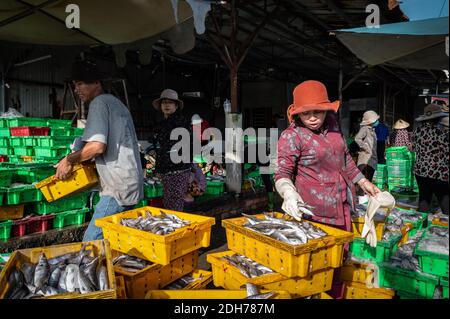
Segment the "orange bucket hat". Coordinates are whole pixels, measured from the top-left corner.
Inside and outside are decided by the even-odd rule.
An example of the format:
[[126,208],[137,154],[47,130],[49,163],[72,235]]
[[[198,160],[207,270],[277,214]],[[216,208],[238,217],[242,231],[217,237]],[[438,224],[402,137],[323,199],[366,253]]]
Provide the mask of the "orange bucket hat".
[[290,124],[294,121],[293,116],[300,113],[314,110],[331,111],[337,112],[340,105],[340,101],[330,102],[328,97],[327,90],[324,84],[318,81],[312,80],[307,80],[298,85],[293,91],[293,95],[294,103],[289,106],[287,113]]

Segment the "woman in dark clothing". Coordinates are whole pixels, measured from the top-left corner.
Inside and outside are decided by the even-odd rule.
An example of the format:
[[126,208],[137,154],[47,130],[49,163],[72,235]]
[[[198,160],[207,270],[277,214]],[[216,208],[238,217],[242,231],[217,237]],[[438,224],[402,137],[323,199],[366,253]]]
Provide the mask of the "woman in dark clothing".
[[178,95],[176,91],[169,89],[165,89],[161,94],[160,98],[153,101],[153,105],[157,110],[162,112],[164,116],[164,120],[157,125],[156,140],[159,146],[156,155],[156,164],[155,169],[157,173],[161,175],[163,187],[163,203],[165,208],[182,212],[184,204],[184,198],[189,186],[191,170],[191,163],[174,163],[171,158],[171,149],[178,141],[170,139],[171,132],[177,128],[183,128],[188,130],[192,136],[190,121],[184,117],[181,113],[183,106],[183,102],[178,99]]
[[423,212],[429,212],[433,194],[437,197],[441,210],[448,215],[449,211],[449,164],[448,160],[449,156],[449,135],[438,126],[439,121],[449,114],[442,111],[442,107],[436,104],[431,104],[425,107],[424,114],[415,120],[422,123],[414,130],[413,137],[413,146],[416,153],[416,160],[414,170],[419,190],[419,206],[418,211]]

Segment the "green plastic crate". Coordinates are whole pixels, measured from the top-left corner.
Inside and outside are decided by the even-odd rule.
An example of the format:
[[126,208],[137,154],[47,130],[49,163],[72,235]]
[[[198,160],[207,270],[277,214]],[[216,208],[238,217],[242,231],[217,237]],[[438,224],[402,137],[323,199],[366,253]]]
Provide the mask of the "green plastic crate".
[[71,128],[70,135],[71,136],[77,137],[81,137],[84,133],[84,129],[82,128]]
[[144,207],[148,205],[148,201],[144,199],[145,200],[142,200],[137,204],[134,206],[134,209],[140,208]]
[[52,136],[70,136],[72,131],[70,130],[72,129],[64,128],[60,128],[52,127],[51,129],[50,127],[50,131],[49,135]]
[[439,281],[439,277],[431,275],[418,273],[414,271],[399,268],[384,264],[379,267],[380,271],[379,274],[380,286],[387,288],[392,288],[397,290],[409,292],[411,294],[430,299],[433,298],[434,293]]
[[8,155],[6,156],[14,155],[14,149],[10,147],[0,147],[0,155]]
[[448,299],[449,299],[449,293],[448,289],[449,287],[448,278],[445,278],[441,277],[440,280],[440,285],[442,286],[442,290],[443,294],[442,293],[443,298]]
[[449,273],[449,254],[439,254],[439,253],[422,250],[419,249],[420,242],[427,237],[428,233],[428,229],[432,227],[447,228],[442,226],[433,225],[424,232],[416,248],[414,253],[418,258],[420,267],[424,273],[430,274],[442,277],[447,277],[448,279]]
[[0,138],[0,147],[9,147],[10,145],[10,140],[9,138],[1,137]]
[[34,156],[34,149],[33,147],[29,147],[25,146],[26,147],[15,147],[14,150],[14,154],[17,156]]
[[40,127],[47,126],[47,119],[41,118],[22,117],[18,117],[16,118],[9,118],[7,119],[8,123],[8,127],[33,126],[37,126]]
[[0,128],[5,128],[9,127],[7,125],[8,122],[6,118],[0,118]]
[[42,147],[60,147],[65,146],[63,147],[68,147],[73,143],[74,139],[73,137],[65,136],[55,136],[53,137],[41,137],[37,139],[37,146]]
[[70,148],[64,147],[36,147],[35,150],[35,154],[37,157],[58,158],[65,156],[70,153]]
[[89,193],[85,192],[69,197],[65,198],[49,203],[44,199],[44,200],[33,205],[34,212],[40,215],[46,215],[54,213],[58,213],[67,211],[71,211],[81,209],[87,207]]
[[36,146],[35,138],[33,137],[11,137],[10,140],[10,145],[11,147],[15,147]]
[[43,196],[40,190],[35,188],[32,184],[28,186],[26,186],[8,189],[6,195],[6,205],[16,205],[24,203],[34,202],[38,202],[42,200]]
[[23,157],[11,155],[8,157],[9,162],[5,163],[1,163],[3,167],[9,166],[9,167],[14,165],[15,164],[19,163],[23,163],[24,161]]
[[407,159],[408,157],[408,150],[406,146],[403,146],[399,147],[392,147],[386,148],[386,157],[388,160],[391,159],[395,158],[396,159]]
[[54,157],[56,158],[50,157],[40,157],[36,156],[34,159],[33,163],[36,164],[42,164],[47,165],[51,164],[53,165],[59,162],[62,158],[63,157]]
[[224,182],[216,181],[207,181],[207,185],[205,193],[207,195],[218,195],[224,193],[225,189],[225,184]]
[[[11,185],[13,178],[14,173],[15,175],[15,170],[0,168],[0,187],[8,187]],[[1,203],[0,201],[0,205],[1,207]]]
[[5,197],[6,197],[6,193],[7,189],[5,188],[0,188],[0,206],[3,205]]
[[353,242],[350,245],[350,252],[352,256],[360,260],[375,261],[378,263],[383,262],[389,260],[391,256],[398,248],[398,244],[402,236],[400,234],[393,236],[387,241],[378,241],[376,247],[372,247],[365,242],[365,238],[354,238]]
[[397,295],[399,298],[400,299],[423,299],[425,298],[419,295],[404,291],[398,290],[397,291]]
[[50,119],[48,119],[46,125],[47,126],[48,126],[51,128],[70,128],[72,125],[72,120],[51,119]]
[[25,167],[19,168],[16,170],[16,174],[14,178],[12,179],[16,182],[21,183],[31,184],[37,182],[39,182],[50,176],[54,175],[56,171],[52,166],[47,166],[49,167]]
[[153,186],[149,185],[144,185],[144,195],[145,199],[149,199],[161,197],[163,196],[163,186],[160,184],[158,184]]
[[9,221],[0,222],[0,240],[5,241],[9,239],[11,234],[11,230],[13,223],[11,220],[7,220]]
[[10,136],[10,132],[9,128],[0,128],[0,137],[10,137],[11,135]]
[[85,209],[62,212],[55,214],[55,216],[53,222],[53,228],[55,229],[59,229],[70,226],[75,225],[80,225],[84,223],[86,219],[86,214],[91,211],[90,210],[89,208],[85,208]]

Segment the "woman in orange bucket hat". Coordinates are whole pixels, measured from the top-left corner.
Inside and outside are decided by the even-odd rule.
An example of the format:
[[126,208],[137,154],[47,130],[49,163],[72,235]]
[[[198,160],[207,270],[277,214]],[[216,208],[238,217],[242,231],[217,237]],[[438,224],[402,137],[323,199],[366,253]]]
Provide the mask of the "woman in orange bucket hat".
[[284,200],[282,208],[286,213],[299,220],[306,214],[314,221],[332,225],[345,230],[351,230],[350,205],[354,205],[355,191],[355,184],[359,185],[366,193],[373,196],[380,191],[377,187],[364,177],[351,158],[341,132],[336,114],[339,108],[339,101],[330,103],[325,85],[320,82],[310,80],[302,83],[295,88],[293,94],[294,102],[288,109],[289,127],[282,133],[278,143],[277,169],[275,175],[276,189]]

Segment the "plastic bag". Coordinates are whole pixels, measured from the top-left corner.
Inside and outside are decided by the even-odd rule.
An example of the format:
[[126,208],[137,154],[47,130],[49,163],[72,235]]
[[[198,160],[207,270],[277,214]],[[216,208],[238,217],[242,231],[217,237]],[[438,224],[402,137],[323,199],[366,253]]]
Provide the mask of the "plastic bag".
[[7,112],[1,114],[0,117],[1,118],[18,117],[24,117],[24,115],[22,114],[14,108],[10,107]]

